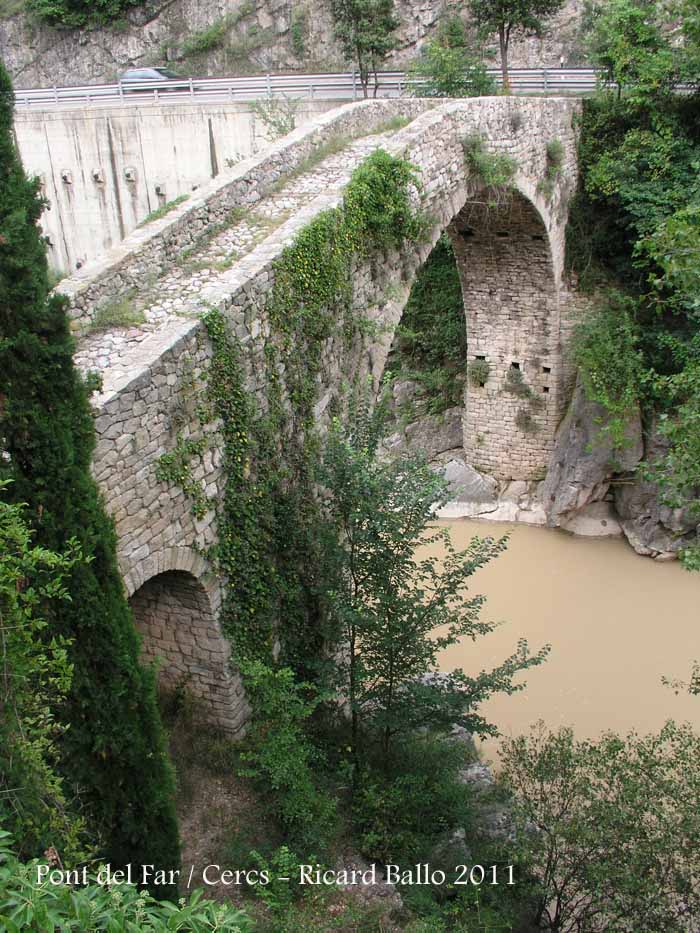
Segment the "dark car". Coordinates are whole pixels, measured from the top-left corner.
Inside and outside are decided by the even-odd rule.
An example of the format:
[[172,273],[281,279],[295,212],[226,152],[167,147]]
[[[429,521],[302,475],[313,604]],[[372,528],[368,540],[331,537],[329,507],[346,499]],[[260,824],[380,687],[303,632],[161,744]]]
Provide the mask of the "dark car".
[[131,92],[146,91],[151,92],[161,83],[169,82],[180,78],[182,83],[176,85],[168,84],[167,91],[189,90],[189,81],[169,69],[161,67],[142,67],[129,69],[120,76],[119,82],[123,87],[124,91]]

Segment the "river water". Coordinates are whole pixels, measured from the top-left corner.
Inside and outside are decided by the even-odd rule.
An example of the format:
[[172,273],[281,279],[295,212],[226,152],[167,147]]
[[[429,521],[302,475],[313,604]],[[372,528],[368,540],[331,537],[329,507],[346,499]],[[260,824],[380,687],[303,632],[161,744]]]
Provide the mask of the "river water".
[[[481,618],[506,622],[491,634],[475,641],[467,640],[444,651],[441,661],[442,670],[461,667],[468,673],[495,666],[513,651],[519,637],[526,637],[532,650],[551,643],[552,650],[545,663],[518,676],[527,682],[525,690],[510,697],[497,695],[481,708],[505,736],[521,734],[540,718],[549,726],[572,725],[578,737],[593,738],[605,730],[646,732],[656,730],[669,718],[689,722],[700,729],[700,696],[678,695],[661,683],[662,676],[688,679],[693,658],[700,660],[700,574],[690,574],[676,562],[662,563],[638,556],[623,540],[575,537],[560,531],[530,526],[454,520],[438,522],[450,528],[456,548],[465,547],[473,535],[498,537],[509,531],[509,549],[473,576],[470,592],[488,597]],[[498,741],[490,740],[481,747],[487,759],[497,759]]]

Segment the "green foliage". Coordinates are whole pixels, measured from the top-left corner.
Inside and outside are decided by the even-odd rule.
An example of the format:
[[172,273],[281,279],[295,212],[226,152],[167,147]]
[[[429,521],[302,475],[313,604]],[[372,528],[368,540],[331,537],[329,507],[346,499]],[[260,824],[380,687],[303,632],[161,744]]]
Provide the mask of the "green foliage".
[[516,828],[516,848],[541,887],[532,921],[537,929],[564,931],[587,929],[633,929],[635,933],[686,932],[689,920],[700,911],[700,816],[696,805],[700,790],[700,774],[696,765],[700,755],[700,739],[689,727],[667,722],[658,734],[619,736],[608,732],[597,741],[576,741],[568,728],[548,733],[541,722],[529,736],[504,741],[501,758],[503,782],[512,796],[511,806]]
[[[288,846],[282,844],[267,858],[253,849],[250,854],[254,864],[270,879],[268,884],[259,884],[253,887],[253,892],[269,909],[274,916],[288,912],[294,902],[306,889],[294,881],[300,878],[300,860]],[[316,860],[315,855],[305,855],[304,864],[313,864]]]
[[396,40],[393,34],[398,25],[398,21],[395,17],[393,0],[331,0],[331,7],[336,37],[341,44],[346,59],[353,62],[358,71],[364,97],[368,96],[369,81],[371,76],[375,77],[374,94],[375,98],[377,93],[377,72],[390,51],[395,47]]
[[499,40],[502,74],[504,87],[508,88],[508,55],[511,38],[517,36],[522,38],[535,35],[539,36],[543,34],[547,20],[558,13],[564,5],[564,0],[468,0],[468,5],[472,16],[476,22],[483,38],[497,32]]
[[11,837],[0,829],[0,914],[4,933],[57,933],[65,931],[89,931],[93,933],[166,933],[171,930],[186,933],[204,933],[209,930],[224,933],[249,933],[254,927],[244,912],[228,904],[205,899],[204,892],[200,890],[174,904],[165,900],[157,901],[131,884],[108,886],[91,881],[83,886],[37,881],[41,861],[20,862],[10,848]]
[[67,728],[59,737],[60,769],[68,798],[78,791],[93,838],[99,838],[105,855],[116,867],[132,861],[176,868],[180,859],[173,803],[173,784],[157,709],[153,674],[139,667],[139,646],[117,566],[114,528],[103,508],[90,468],[95,439],[87,388],[74,368],[65,299],[48,293],[45,245],[37,225],[42,206],[35,183],[25,178],[11,140],[12,92],[6,73],[0,68],[0,361],[0,437],[4,456],[0,460],[0,479],[9,478],[8,500],[27,504],[26,518],[36,532],[35,544],[60,554],[69,540],[75,539],[84,559],[73,566],[63,582],[70,599],[47,605],[43,611],[52,637],[69,640],[68,656],[73,672],[70,689],[57,715]]
[[[505,549],[506,540],[474,539],[465,551],[455,552],[447,529],[428,530],[435,505],[445,501],[444,482],[418,458],[406,457],[386,463],[375,458],[381,423],[360,405],[346,430],[337,421],[330,432],[320,478],[324,488],[324,513],[334,530],[331,540],[334,580],[327,598],[343,649],[336,661],[338,688],[349,704],[352,732],[350,743],[356,778],[363,766],[366,742],[378,741],[384,763],[388,761],[394,739],[421,727],[448,728],[455,722],[479,734],[494,734],[495,728],[477,712],[478,705],[494,692],[520,690],[512,681],[516,673],[543,662],[547,649],[530,656],[526,642],[520,641],[516,652],[495,668],[470,677],[460,670],[436,677],[438,653],[456,641],[487,634],[495,626],[478,618],[484,598],[467,596],[466,581],[474,572]],[[445,555],[440,558],[415,554],[418,546],[439,546]]]
[[[385,769],[381,761],[364,776],[353,800],[354,825],[362,852],[371,861],[409,866],[429,860],[433,869],[439,868],[434,853],[439,844],[446,842],[455,831],[470,829],[473,817],[473,789],[460,780],[459,774],[470,762],[471,752],[463,743],[437,736],[427,734],[422,736],[409,736],[394,750]],[[449,868],[449,875],[454,874],[454,862]]]
[[464,47],[443,44],[440,40],[434,40],[427,43],[420,58],[409,70],[409,94],[418,97],[448,97],[455,98],[479,96],[494,94],[496,89],[495,82],[488,73],[484,64],[476,60],[472,52]]
[[429,413],[437,414],[462,402],[464,365],[467,351],[467,340],[464,308],[458,270],[449,238],[444,234],[438,241],[417,275],[396,333],[391,361],[391,371],[397,378],[412,379],[420,384],[422,392],[421,403]]
[[255,711],[254,725],[250,732],[247,749],[241,757],[249,766],[241,773],[258,779],[260,786],[270,793],[272,805],[289,838],[304,851],[309,852],[312,847],[325,848],[335,818],[335,805],[333,800],[317,788],[314,773],[320,759],[320,753],[311,744],[305,733],[306,724],[321,701],[310,684],[295,681],[294,673],[288,668],[273,669],[260,661],[245,661],[241,667],[248,695]]
[[517,164],[514,159],[505,153],[492,153],[486,150],[484,137],[475,135],[464,138],[462,142],[466,163],[469,170],[491,193],[494,200],[498,200],[509,195],[517,168]]
[[[620,297],[614,298],[612,320],[632,322],[615,332],[618,357],[603,348],[604,331],[599,332],[598,351],[588,355],[585,364],[599,368],[596,377],[604,386],[595,388],[592,375],[585,375],[591,392],[609,410],[613,432],[619,432],[621,413],[634,394],[648,414],[658,419],[669,444],[668,455],[646,469],[661,485],[662,496],[675,505],[698,509],[700,425],[695,414],[700,406],[697,257],[700,253],[698,225],[700,146],[697,130],[697,73],[687,95],[671,93],[674,80],[690,78],[700,55],[697,16],[692,4],[652,5],[641,0],[616,0],[597,11],[591,40],[618,85],[619,94],[609,93],[585,104],[580,149],[581,184],[567,234],[567,258],[585,286],[626,291],[624,314]],[[694,547],[683,553],[688,568],[699,563]]]
[[564,147],[560,140],[556,139],[552,139],[547,143],[546,150],[546,161],[545,176],[538,184],[538,191],[542,192],[548,200],[552,197],[555,185],[562,172],[562,168],[565,152]]
[[620,292],[610,291],[604,302],[577,325],[574,335],[574,353],[586,397],[602,406],[607,413],[607,421],[600,426],[604,434],[609,437],[615,448],[621,449],[626,443],[626,427],[637,406],[642,375],[642,363],[638,347],[639,339],[634,317],[634,302]]
[[118,21],[130,10],[143,4],[143,0],[75,0],[28,0],[28,9],[41,20],[45,21],[52,26],[70,28],[110,24]]
[[193,439],[184,437],[178,433],[175,449],[161,456],[158,461],[156,468],[156,478],[162,482],[168,482],[181,488],[190,499],[192,512],[195,517],[201,519],[214,505],[207,496],[201,482],[194,479],[192,474],[191,463],[193,457],[203,457],[206,445],[206,438]]
[[283,94],[282,97],[257,100],[251,103],[251,111],[261,120],[268,131],[272,140],[276,139],[289,133],[295,128],[298,104],[297,100],[288,98]]
[[668,94],[679,77],[679,58],[664,33],[662,6],[653,0],[608,0],[603,4],[594,5],[592,25],[587,44],[591,62],[605,71],[602,80],[616,84],[619,96],[626,92],[631,101],[643,102],[660,94]]
[[484,359],[477,359],[469,362],[468,369],[468,376],[470,384],[476,387],[483,387],[486,383],[490,374],[490,364]]
[[[69,599],[64,580],[81,556],[76,541],[68,541],[64,555],[31,544],[32,536],[21,507],[0,500],[0,822],[20,843],[20,855],[31,856],[53,845],[62,852],[69,865],[81,854],[79,837],[84,826],[67,803],[60,778],[56,771],[57,754],[56,741],[61,730],[56,721],[55,711],[69,690],[72,672],[68,657],[68,640],[59,636],[48,639],[44,605]],[[0,482],[0,493],[7,483]]]
[[138,227],[142,227],[149,223],[160,219],[165,216],[189,198],[189,194],[183,194],[168,202],[148,214],[138,225]]
[[234,24],[231,16],[223,16],[213,22],[205,29],[189,34],[182,46],[182,55],[186,57],[197,56],[222,47],[226,43],[229,31]]
[[304,8],[301,9],[297,7],[293,10],[291,19],[290,32],[291,44],[293,53],[300,59],[304,59],[306,55],[306,43],[308,28],[308,11]]

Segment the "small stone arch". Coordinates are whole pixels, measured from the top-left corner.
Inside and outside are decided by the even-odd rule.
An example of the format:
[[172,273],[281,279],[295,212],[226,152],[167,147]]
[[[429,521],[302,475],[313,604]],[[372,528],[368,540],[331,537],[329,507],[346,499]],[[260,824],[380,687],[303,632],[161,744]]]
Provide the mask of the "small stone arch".
[[248,716],[248,709],[240,677],[230,666],[230,644],[221,632],[218,617],[221,601],[220,587],[203,558],[187,548],[167,548],[151,558],[131,574],[126,583],[135,625],[142,639],[142,659],[157,664],[159,683],[170,688],[184,687],[198,700],[202,715],[207,723],[232,736],[241,734]]

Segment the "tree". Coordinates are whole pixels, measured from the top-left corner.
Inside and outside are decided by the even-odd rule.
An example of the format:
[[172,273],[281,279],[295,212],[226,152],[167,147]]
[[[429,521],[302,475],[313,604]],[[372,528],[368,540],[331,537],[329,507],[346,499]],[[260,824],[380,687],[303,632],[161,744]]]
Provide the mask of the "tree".
[[60,766],[68,793],[78,792],[94,838],[99,838],[106,857],[116,865],[148,862],[167,869],[179,865],[179,849],[173,800],[174,786],[156,703],[154,676],[139,666],[139,644],[117,566],[114,527],[105,512],[90,467],[95,437],[88,388],[74,367],[65,298],[48,295],[46,251],[37,223],[44,205],[37,193],[37,182],[26,179],[11,138],[13,95],[7,72],[0,66],[0,357],[0,479],[12,479],[7,495],[16,503],[27,503],[26,516],[34,529],[38,546],[60,553],[74,539],[85,558],[72,566],[63,583],[69,599],[45,606],[47,639],[69,639],[73,681],[58,714],[67,728],[59,738]]
[[[549,648],[530,656],[526,642],[521,640],[515,653],[491,671],[470,676],[461,671],[437,675],[438,652],[462,638],[475,638],[493,631],[494,623],[479,620],[483,596],[468,597],[465,582],[476,570],[504,550],[507,541],[474,538],[466,551],[455,552],[447,529],[429,530],[435,504],[445,500],[445,485],[424,462],[407,456],[388,463],[377,458],[382,411],[370,416],[362,404],[355,411],[347,431],[335,422],[327,445],[321,479],[325,488],[324,511],[336,534],[334,585],[326,596],[339,636],[337,664],[340,694],[347,699],[351,721],[351,742],[356,778],[363,766],[363,741],[377,740],[386,763],[394,737],[423,728],[447,729],[457,723],[478,734],[496,734],[496,730],[476,710],[494,692],[512,693],[523,688],[513,683],[515,674],[543,661]],[[444,548],[444,558],[428,554],[416,556],[416,548]]]
[[508,57],[510,41],[516,35],[524,36],[541,35],[545,27],[545,22],[561,10],[565,0],[469,0],[469,7],[483,36],[498,33],[499,40],[503,85],[506,90],[509,86],[508,67]]
[[609,732],[596,741],[576,741],[570,728],[549,733],[540,722],[529,736],[504,741],[502,749],[502,780],[511,797],[510,806],[515,826],[515,842],[510,854],[523,858],[540,889],[534,919],[536,928],[564,933],[585,931],[633,930],[637,933],[678,932],[689,930],[700,909],[700,814],[696,803],[700,797],[700,737],[687,725],[678,726],[669,720],[658,734],[643,736],[631,733],[624,738]]
[[438,40],[434,40],[427,43],[421,57],[409,70],[410,92],[413,96],[428,97],[450,97],[454,98],[480,96],[495,93],[495,84],[482,63],[477,61],[466,47],[445,45]]
[[[64,579],[80,556],[75,542],[70,542],[64,555],[33,545],[22,507],[0,500],[0,823],[17,841],[20,854],[31,856],[43,851],[52,845],[60,850],[69,863],[80,854],[78,838],[83,827],[76,815],[70,812],[56,768],[58,728],[54,712],[69,690],[72,672],[68,657],[66,639],[53,638],[48,641],[41,637],[47,626],[43,610],[46,603],[67,599]],[[0,493],[8,483],[0,483]]]
[[625,90],[633,95],[642,102],[652,96],[671,92],[674,83],[678,78],[678,57],[661,27],[658,3],[654,0],[611,0],[595,8],[588,43],[589,54],[593,64],[605,70],[605,80],[616,85],[620,97]]
[[374,94],[376,98],[378,87],[378,69],[396,43],[392,34],[399,24],[394,15],[393,0],[331,0],[331,9],[334,21],[336,38],[340,41],[345,57],[357,65],[364,98],[367,98],[370,76],[374,74]]

